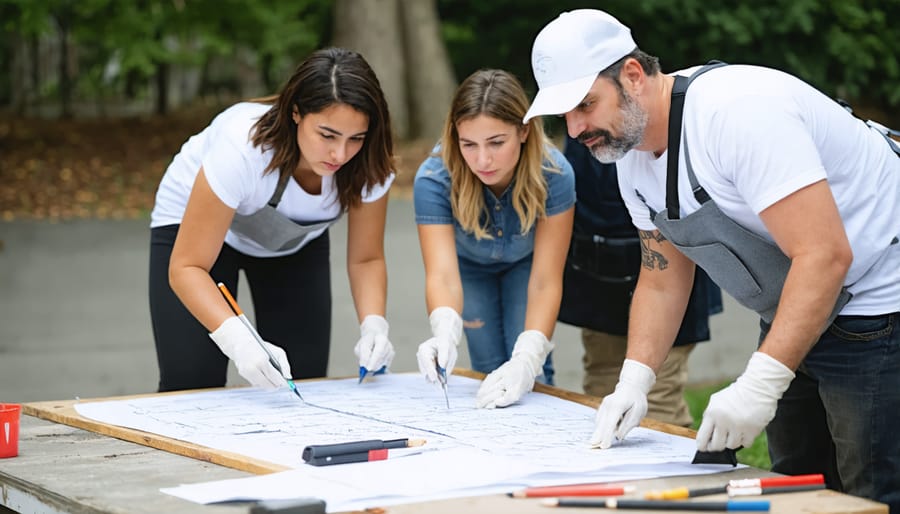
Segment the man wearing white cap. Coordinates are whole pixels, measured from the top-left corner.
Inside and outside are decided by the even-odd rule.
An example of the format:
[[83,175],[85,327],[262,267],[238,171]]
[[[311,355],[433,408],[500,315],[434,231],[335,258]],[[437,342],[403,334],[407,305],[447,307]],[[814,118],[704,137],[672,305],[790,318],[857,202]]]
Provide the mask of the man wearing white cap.
[[605,449],[625,437],[647,412],[646,395],[674,339],[686,305],[696,263],[739,302],[761,315],[759,345],[737,381],[711,397],[697,436],[698,449],[711,452],[748,445],[766,427],[774,471],[790,474],[824,473],[829,487],[886,503],[900,514],[900,439],[893,434],[900,421],[900,159],[882,127],[872,127],[794,76],[763,67],[740,65],[710,65],[662,75],[657,59],[639,50],[626,26],[602,11],[580,10],[561,14],[537,35],[531,62],[540,89],[526,117],[564,114],[569,135],[588,147],[598,161],[617,162],[620,191],[642,239],[642,268],[631,307],[627,354],[616,389],[600,405],[592,444]]

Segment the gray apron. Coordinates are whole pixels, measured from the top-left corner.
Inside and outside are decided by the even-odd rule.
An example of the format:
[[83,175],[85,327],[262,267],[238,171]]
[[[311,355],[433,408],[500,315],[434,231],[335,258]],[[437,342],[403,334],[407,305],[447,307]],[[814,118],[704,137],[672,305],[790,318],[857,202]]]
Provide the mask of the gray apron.
[[[724,63],[711,63],[702,68],[689,78],[678,76],[673,87],[669,126],[666,199],[666,212],[657,212],[650,208],[651,220],[667,240],[706,272],[712,280],[744,306],[756,312],[768,323],[772,323],[791,264],[790,259],[774,244],[746,229],[723,214],[699,184],[692,169],[687,142],[684,142],[686,169],[694,196],[701,205],[698,210],[682,218],[678,198],[678,165],[684,97],[690,82],[702,73],[724,65]],[[853,295],[843,287],[827,323],[831,323]],[[643,196],[636,191],[642,201]]]
[[339,219],[340,215],[332,219],[308,224],[303,224],[292,220],[276,210],[288,182],[291,177],[291,173],[281,173],[277,187],[267,204],[259,210],[249,215],[235,214],[229,230],[251,240],[268,250],[275,252],[285,251],[297,247],[306,240],[311,233],[334,224]]

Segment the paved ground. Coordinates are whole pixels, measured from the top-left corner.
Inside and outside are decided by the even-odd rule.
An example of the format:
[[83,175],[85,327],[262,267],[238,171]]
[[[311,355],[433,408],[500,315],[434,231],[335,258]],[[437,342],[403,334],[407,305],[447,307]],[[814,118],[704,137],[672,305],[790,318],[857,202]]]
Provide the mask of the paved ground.
[[[21,221],[0,224],[0,401],[17,402],[110,396],[155,391],[158,378],[147,304],[148,223],[144,221],[79,221],[55,223]],[[398,198],[391,201],[386,242],[389,271],[388,319],[391,324],[391,338],[398,352],[392,368],[396,371],[415,371],[415,348],[429,334],[424,302],[424,277],[410,200]],[[692,383],[732,378],[740,373],[757,340],[755,316],[726,298],[725,312],[713,318],[713,341],[699,346],[690,360]],[[353,376],[358,366],[352,351],[359,333],[345,271],[345,222],[332,229],[333,294],[334,298],[333,340],[329,370],[330,376]],[[557,385],[580,392],[582,350],[577,328],[560,324],[554,337]],[[247,285],[242,283],[239,301],[252,318]],[[463,348],[458,365],[468,366],[468,358]],[[237,373],[232,373],[230,383],[242,383]]]

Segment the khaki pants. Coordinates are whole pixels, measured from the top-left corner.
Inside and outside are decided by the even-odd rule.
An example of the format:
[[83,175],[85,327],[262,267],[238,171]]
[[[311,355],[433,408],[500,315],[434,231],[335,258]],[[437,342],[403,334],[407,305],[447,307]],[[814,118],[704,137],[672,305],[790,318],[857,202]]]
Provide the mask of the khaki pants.
[[[695,344],[672,347],[657,376],[655,384],[648,395],[648,410],[647,417],[664,422],[689,428],[693,421],[683,394],[688,375],[687,364],[688,358]],[[583,364],[585,375],[583,381],[583,388],[586,394],[603,397],[614,391],[626,353],[626,337],[609,334],[588,329],[582,329],[582,342],[584,347]]]

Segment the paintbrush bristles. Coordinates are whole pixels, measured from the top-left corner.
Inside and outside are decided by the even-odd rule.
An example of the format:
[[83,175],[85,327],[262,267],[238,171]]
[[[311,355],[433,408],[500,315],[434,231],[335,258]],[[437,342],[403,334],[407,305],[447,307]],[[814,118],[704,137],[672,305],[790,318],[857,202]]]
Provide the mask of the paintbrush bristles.
[[409,439],[407,443],[408,448],[409,447],[417,447],[426,444],[426,440],[424,439]]

